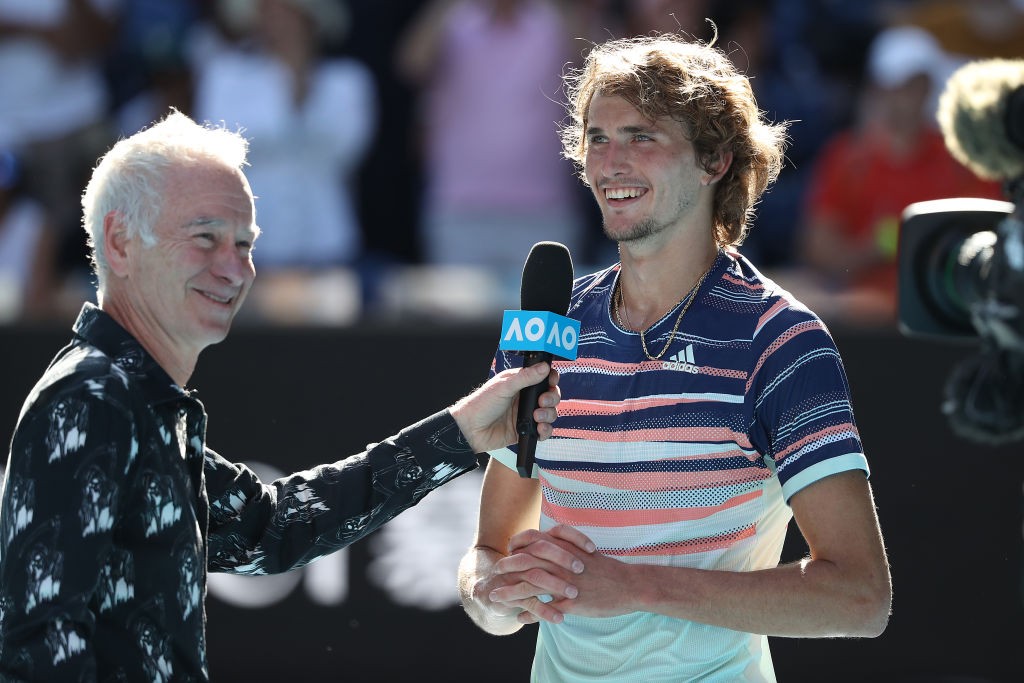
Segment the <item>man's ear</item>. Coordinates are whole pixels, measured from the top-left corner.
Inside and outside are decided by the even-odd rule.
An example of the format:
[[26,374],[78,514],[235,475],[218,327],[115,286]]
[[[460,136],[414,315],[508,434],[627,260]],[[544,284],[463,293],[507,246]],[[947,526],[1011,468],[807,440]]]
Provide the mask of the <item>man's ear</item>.
[[103,240],[104,254],[110,271],[117,276],[122,276],[127,272],[129,257],[129,244],[130,240],[127,227],[124,223],[119,212],[111,211],[105,215],[103,223]]
[[709,170],[706,175],[702,178],[702,185],[709,186],[717,182],[724,176],[731,166],[733,159],[733,152],[730,150],[719,150],[711,160],[708,166]]

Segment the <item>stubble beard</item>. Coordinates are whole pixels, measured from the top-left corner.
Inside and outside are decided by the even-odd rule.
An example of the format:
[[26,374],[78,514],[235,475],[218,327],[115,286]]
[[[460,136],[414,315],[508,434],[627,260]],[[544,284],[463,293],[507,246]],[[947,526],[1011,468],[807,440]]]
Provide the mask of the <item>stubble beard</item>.
[[604,234],[610,239],[620,244],[641,242],[661,232],[665,226],[658,224],[653,218],[647,217],[635,223],[623,232],[616,234],[608,228],[607,221],[604,225]]

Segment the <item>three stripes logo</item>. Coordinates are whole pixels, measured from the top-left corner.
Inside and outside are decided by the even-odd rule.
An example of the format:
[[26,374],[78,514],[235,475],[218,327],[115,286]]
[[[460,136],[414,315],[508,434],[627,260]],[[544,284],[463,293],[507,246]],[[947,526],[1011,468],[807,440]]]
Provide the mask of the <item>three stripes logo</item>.
[[699,368],[694,361],[694,352],[692,344],[688,344],[685,348],[665,361],[662,366],[664,370],[684,371],[693,374],[698,374]]

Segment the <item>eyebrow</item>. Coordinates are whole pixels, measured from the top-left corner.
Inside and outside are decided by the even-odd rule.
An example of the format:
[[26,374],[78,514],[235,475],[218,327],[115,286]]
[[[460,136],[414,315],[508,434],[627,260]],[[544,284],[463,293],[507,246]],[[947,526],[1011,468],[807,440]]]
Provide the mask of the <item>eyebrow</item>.
[[[221,218],[201,216],[187,222],[184,227],[213,227],[217,228],[226,226],[228,222]],[[253,241],[260,235],[262,231],[259,226],[254,223],[247,227],[247,232],[252,235]]]
[[223,219],[214,217],[200,216],[185,223],[185,227],[201,226],[211,226],[216,227],[226,224]]
[[[655,132],[655,128],[648,126],[628,125],[615,129],[620,133],[628,134],[645,133],[651,133]],[[587,129],[587,135],[591,135],[604,132],[603,128],[592,126]]]

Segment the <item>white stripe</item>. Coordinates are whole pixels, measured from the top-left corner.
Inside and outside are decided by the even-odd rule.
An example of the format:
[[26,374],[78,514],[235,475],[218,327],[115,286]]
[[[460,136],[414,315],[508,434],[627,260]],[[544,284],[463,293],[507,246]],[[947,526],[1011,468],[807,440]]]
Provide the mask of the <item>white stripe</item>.
[[751,459],[758,457],[757,452],[751,449],[743,449],[734,443],[670,442],[636,442],[620,443],[602,442],[565,438],[555,436],[537,444],[537,456],[544,459],[601,463],[616,462],[642,462],[659,460],[668,458],[707,457],[736,450]]

